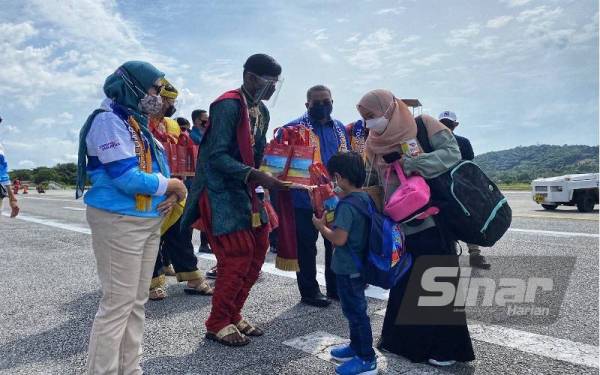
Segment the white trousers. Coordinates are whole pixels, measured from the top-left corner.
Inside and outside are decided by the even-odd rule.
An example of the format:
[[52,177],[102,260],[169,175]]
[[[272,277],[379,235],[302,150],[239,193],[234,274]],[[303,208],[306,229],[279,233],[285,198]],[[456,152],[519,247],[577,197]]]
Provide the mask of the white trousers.
[[97,270],[101,285],[102,296],[94,321],[90,337],[88,351],[88,374],[143,374],[140,365],[145,315],[144,306],[148,299],[149,289],[159,245],[162,218],[144,218],[114,214],[87,206],[86,215],[92,234],[92,245],[97,265]]

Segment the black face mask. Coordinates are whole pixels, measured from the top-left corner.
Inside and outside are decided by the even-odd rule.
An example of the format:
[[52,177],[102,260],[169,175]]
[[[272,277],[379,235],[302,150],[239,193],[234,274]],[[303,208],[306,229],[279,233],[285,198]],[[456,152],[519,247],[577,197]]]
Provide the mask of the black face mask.
[[170,117],[176,112],[176,108],[174,106],[170,106],[166,111],[165,113],[165,117]]
[[313,106],[309,108],[308,112],[310,116],[314,119],[319,120],[328,119],[330,116],[332,112],[332,103],[324,104],[320,103],[318,104],[313,104]]

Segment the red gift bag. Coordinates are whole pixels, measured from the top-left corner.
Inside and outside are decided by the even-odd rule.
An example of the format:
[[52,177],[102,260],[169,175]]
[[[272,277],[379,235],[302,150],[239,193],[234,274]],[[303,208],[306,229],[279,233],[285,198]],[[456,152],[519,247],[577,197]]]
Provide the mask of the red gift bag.
[[192,172],[195,172],[196,170],[198,160],[199,152],[199,146],[194,144],[194,145],[191,146],[192,158]]
[[266,146],[262,163],[260,167],[261,171],[269,173],[278,178],[285,178],[290,163],[290,159],[292,152],[292,147],[286,144],[278,143],[274,140]]
[[315,146],[293,146],[291,159],[290,160],[289,166],[285,180],[295,183],[305,185],[311,185],[311,178],[309,170],[314,161]]
[[169,142],[162,142],[163,147],[165,151],[165,155],[166,155],[170,171],[171,174],[175,174],[179,172],[179,170],[177,160],[177,150],[176,145],[173,144]]
[[311,203],[316,216],[320,218],[324,215],[326,215],[326,221],[329,225],[329,223],[333,222],[335,209],[339,200],[337,196],[333,191],[331,184],[327,184],[323,185],[319,185],[310,190],[309,195],[311,199]]
[[331,183],[331,179],[325,167],[320,163],[318,162],[311,165],[309,169],[310,177],[311,181],[311,185],[323,185]]

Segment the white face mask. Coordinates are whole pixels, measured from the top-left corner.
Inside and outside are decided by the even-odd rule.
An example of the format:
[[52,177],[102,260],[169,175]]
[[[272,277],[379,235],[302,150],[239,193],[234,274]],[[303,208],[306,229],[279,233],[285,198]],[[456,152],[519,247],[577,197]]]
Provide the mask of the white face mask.
[[375,132],[379,134],[383,133],[387,127],[389,123],[389,120],[383,116],[380,117],[366,120],[365,124],[368,129]]

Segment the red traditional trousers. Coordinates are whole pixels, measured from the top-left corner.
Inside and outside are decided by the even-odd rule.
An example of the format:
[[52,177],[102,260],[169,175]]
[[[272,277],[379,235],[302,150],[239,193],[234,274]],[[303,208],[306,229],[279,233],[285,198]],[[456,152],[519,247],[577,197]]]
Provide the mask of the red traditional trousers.
[[229,324],[236,324],[242,319],[241,311],[252,287],[258,278],[260,270],[264,262],[269,243],[268,238],[268,225],[255,229],[249,229],[218,236],[212,235],[211,210],[208,195],[205,190],[200,197],[199,206],[201,217],[193,226],[206,233],[211,248],[217,259],[217,277],[212,302],[212,308],[208,319],[205,324],[208,332],[216,333]]

